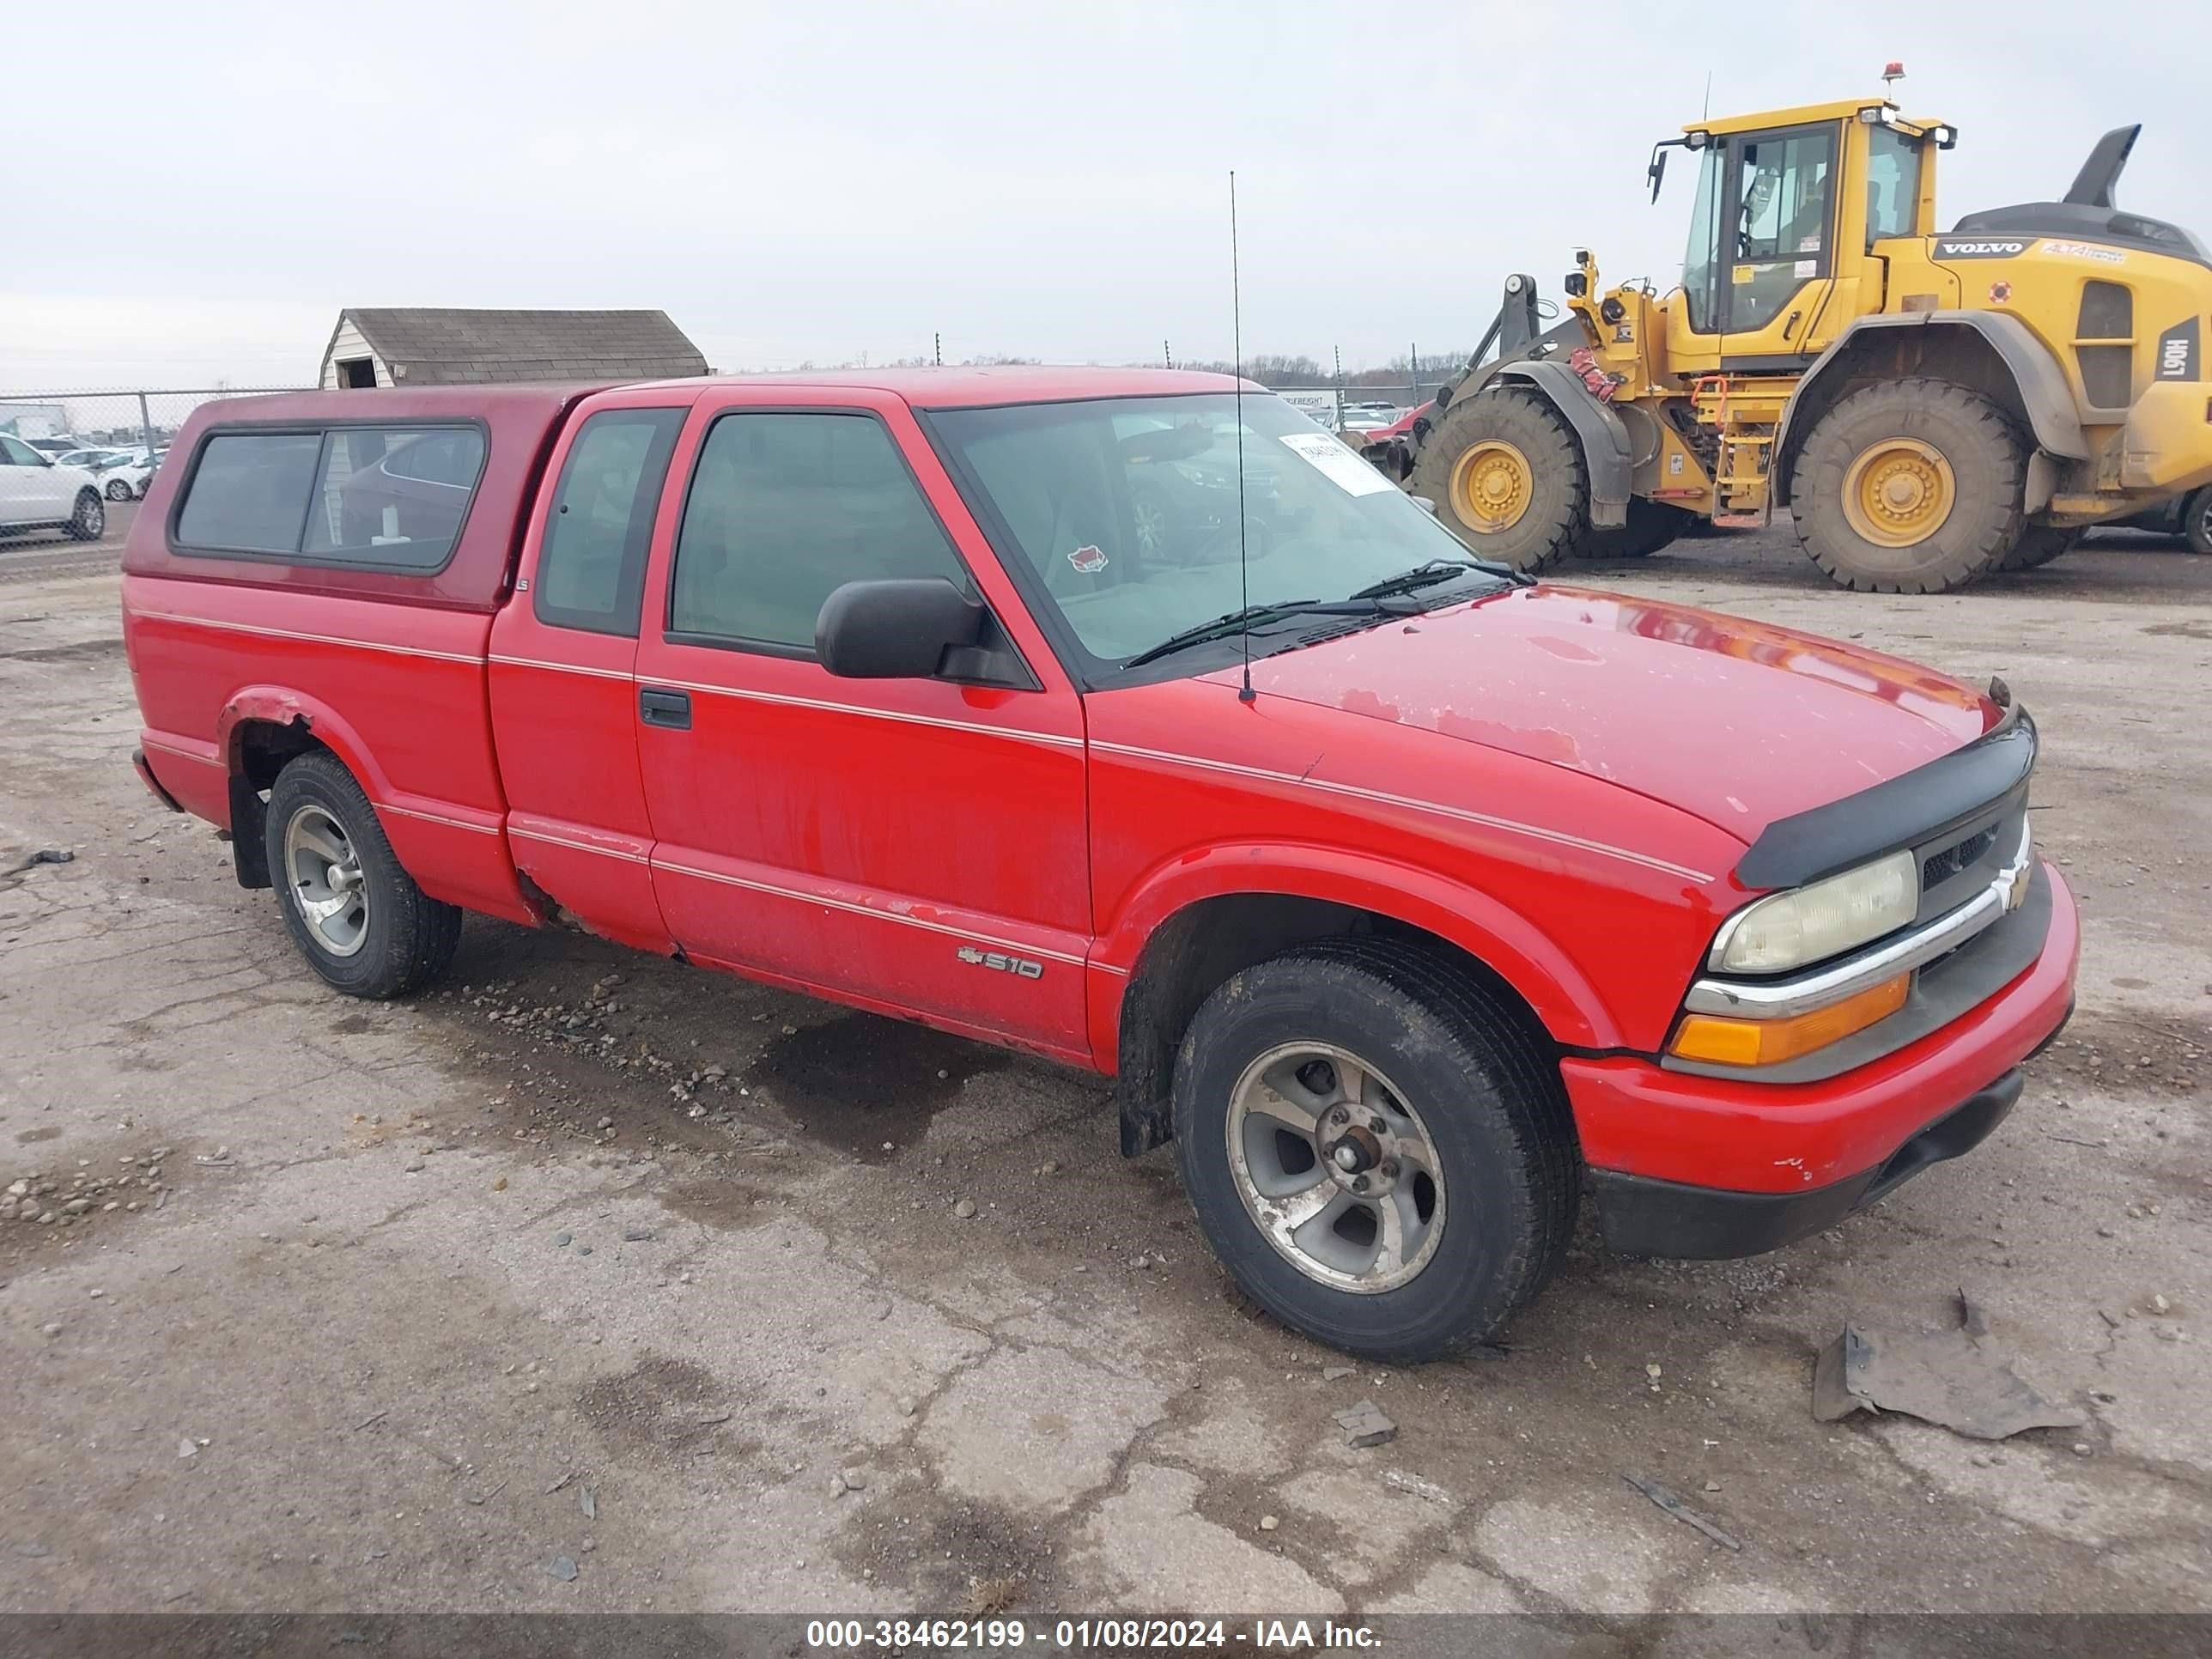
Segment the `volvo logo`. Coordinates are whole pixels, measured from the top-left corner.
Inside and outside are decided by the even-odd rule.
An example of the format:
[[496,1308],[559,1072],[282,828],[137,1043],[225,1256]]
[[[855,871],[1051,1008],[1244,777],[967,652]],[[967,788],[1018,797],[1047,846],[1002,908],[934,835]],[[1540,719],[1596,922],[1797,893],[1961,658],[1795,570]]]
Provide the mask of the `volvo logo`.
[[2025,253],[2028,244],[2021,240],[1966,240],[1938,239],[1935,244],[1934,257],[1938,259],[1971,258],[2011,258]]

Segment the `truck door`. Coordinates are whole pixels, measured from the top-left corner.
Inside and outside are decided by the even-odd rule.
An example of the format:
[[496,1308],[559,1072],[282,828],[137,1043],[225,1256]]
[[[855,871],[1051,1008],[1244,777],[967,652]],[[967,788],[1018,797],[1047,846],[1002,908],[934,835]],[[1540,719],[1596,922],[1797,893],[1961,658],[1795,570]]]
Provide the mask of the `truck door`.
[[557,443],[529,527],[514,595],[495,619],[490,641],[489,691],[498,759],[509,806],[507,829],[517,867],[528,880],[594,930],[641,949],[671,951],[648,867],[653,840],[638,757],[633,674],[648,556],[654,536],[672,533],[674,503],[661,518],[664,482],[687,409],[665,392],[606,393],[586,405]]
[[1669,361],[1685,369],[1753,373],[1797,370],[1834,331],[1820,325],[1837,271],[1838,169],[1840,123],[1821,123],[1718,137],[1703,151],[1698,187],[1684,264],[1684,305],[1673,308]]
[[56,472],[36,450],[11,435],[0,434],[0,523],[40,522],[64,517],[70,510]]
[[[678,457],[683,509],[671,547],[655,555],[647,628],[636,659],[640,748],[653,832],[653,876],[670,928],[688,953],[797,988],[1078,1060],[1087,1058],[1083,984],[1090,930],[1083,713],[902,402],[873,391],[767,387],[726,389],[701,400]],[[855,579],[945,576],[983,598],[1027,661],[1033,684],[1018,690],[916,680],[841,680],[824,671],[811,648],[817,612],[832,590]]]

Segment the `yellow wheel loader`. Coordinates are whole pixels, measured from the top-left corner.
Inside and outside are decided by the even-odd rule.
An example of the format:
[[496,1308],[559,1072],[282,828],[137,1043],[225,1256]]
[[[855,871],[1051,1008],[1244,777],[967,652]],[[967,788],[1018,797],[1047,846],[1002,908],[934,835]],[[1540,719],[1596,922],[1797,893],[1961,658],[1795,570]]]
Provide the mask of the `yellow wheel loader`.
[[1702,519],[1726,526],[1759,526],[1786,507],[1808,555],[1838,584],[1865,592],[1936,592],[2057,556],[2089,525],[2141,513],[2212,481],[2212,386],[2203,360],[2212,316],[2212,254],[2186,230],[2114,207],[2112,191],[2140,128],[2120,128],[2099,142],[2064,199],[1969,214],[1947,234],[1936,230],[1936,161],[1957,134],[1876,97],[1700,123],[1656,146],[1647,174],[1656,201],[1670,149],[1686,149],[1700,161],[1681,286],[1662,295],[1646,283],[1601,290],[1595,260],[1581,251],[1565,280],[1567,316],[1546,330],[1529,277],[1509,278],[1504,307],[1468,368],[1441,391],[1395,467],[1477,551],[1522,569],[1538,569],[1565,556],[1648,554]]

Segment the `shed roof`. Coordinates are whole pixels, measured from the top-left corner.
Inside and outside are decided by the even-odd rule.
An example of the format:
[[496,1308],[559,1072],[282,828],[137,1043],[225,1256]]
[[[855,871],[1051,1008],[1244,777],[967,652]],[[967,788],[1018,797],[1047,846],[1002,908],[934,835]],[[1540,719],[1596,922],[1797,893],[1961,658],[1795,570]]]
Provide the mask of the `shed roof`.
[[541,310],[348,307],[341,314],[339,328],[349,319],[401,382],[410,385],[554,380],[626,380],[694,377],[707,373],[708,364],[700,349],[660,310]]

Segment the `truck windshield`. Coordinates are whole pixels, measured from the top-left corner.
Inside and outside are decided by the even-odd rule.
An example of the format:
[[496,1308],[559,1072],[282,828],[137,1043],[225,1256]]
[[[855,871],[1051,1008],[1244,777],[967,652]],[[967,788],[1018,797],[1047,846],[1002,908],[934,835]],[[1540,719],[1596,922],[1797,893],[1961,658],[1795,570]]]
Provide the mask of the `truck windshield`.
[[1249,567],[1249,592],[1239,574],[1238,416],[1232,395],[1204,394],[941,410],[930,422],[952,463],[1010,536],[1043,592],[1096,666],[1116,667],[1190,629],[1244,607],[1345,599],[1371,585],[1437,562],[1473,564],[1466,547],[1354,452],[1272,394],[1243,398],[1243,536]]

